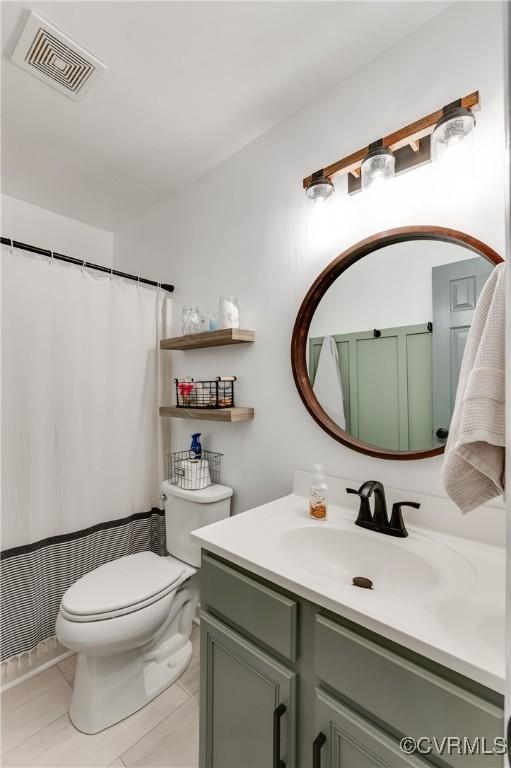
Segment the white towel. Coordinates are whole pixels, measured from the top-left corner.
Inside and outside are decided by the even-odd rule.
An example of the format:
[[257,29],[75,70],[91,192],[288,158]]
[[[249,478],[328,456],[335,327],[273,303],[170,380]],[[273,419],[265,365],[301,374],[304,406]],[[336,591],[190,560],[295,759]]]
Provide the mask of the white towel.
[[342,383],[336,341],[330,336],[325,336],[322,343],[313,389],[316,397],[326,414],[343,429],[345,429],[345,419]]
[[505,264],[500,264],[493,271],[483,289],[476,307],[467,340],[459,380],[456,401],[446,448],[443,469],[443,479],[445,490],[462,512],[468,512],[504,492],[505,444]]

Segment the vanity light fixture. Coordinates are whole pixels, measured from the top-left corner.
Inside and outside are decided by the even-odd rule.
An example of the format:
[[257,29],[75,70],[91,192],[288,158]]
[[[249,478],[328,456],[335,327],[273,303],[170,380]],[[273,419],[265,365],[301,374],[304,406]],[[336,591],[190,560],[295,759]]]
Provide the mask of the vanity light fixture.
[[[393,158],[393,170],[396,175],[431,161],[432,157],[432,137],[439,147],[449,146],[464,139],[475,127],[475,118],[473,112],[479,108],[479,92],[475,91],[396,131],[362,148],[303,179],[303,186],[308,197],[314,200],[323,200],[330,196],[334,190],[333,177],[337,174],[346,174],[348,178],[348,190],[350,194],[373,185],[378,173],[373,177],[370,168],[379,169],[381,177],[388,178],[392,175],[391,168]],[[387,177],[383,173],[382,165],[387,168]]]
[[395,171],[395,158],[393,152],[388,148],[383,146],[383,140],[380,140],[369,145],[369,150],[361,165],[361,180],[363,190],[376,187],[394,177]]
[[333,182],[328,177],[324,175],[322,170],[313,173],[308,184],[305,188],[306,196],[316,202],[322,202],[332,195],[335,189]]
[[462,106],[460,99],[443,107],[442,114],[435,127],[432,138],[433,146],[433,155],[435,157],[445,149],[459,144],[471,133],[476,124],[475,116],[471,110]]

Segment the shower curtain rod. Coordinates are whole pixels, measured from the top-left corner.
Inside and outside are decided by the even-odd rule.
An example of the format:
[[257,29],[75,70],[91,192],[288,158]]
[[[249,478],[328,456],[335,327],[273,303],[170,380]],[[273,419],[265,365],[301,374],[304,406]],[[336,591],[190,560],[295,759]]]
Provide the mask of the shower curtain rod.
[[170,284],[162,283],[135,275],[85,261],[49,250],[32,245],[23,243],[3,236],[0,239],[1,244],[58,260],[90,269],[96,270],[147,285],[159,287],[169,292],[174,292],[174,285]]

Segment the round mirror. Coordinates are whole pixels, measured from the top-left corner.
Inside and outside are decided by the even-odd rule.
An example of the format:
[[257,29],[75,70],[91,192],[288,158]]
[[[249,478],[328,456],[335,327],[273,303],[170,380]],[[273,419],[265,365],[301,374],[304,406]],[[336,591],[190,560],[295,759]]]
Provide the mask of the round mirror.
[[295,381],[302,400],[313,417],[332,437],[360,452],[388,459],[415,459],[437,455],[443,451],[449,430],[465,343],[478,297],[493,267],[503,259],[488,246],[465,233],[439,227],[422,226],[401,228],[380,233],[357,244],[336,258],[317,278],[303,302],[295,324],[292,342],[292,362]]

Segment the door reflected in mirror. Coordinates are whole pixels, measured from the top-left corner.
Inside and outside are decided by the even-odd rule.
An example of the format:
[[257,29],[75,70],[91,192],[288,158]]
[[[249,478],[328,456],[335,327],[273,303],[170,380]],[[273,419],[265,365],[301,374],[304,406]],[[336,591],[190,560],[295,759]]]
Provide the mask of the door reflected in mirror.
[[427,451],[444,445],[448,435],[465,343],[479,295],[494,266],[490,261],[455,243],[425,239],[393,243],[370,253],[342,272],[323,295],[314,313],[309,328],[306,351],[308,376],[314,394],[325,413],[343,430],[354,438],[381,449],[395,451]]

